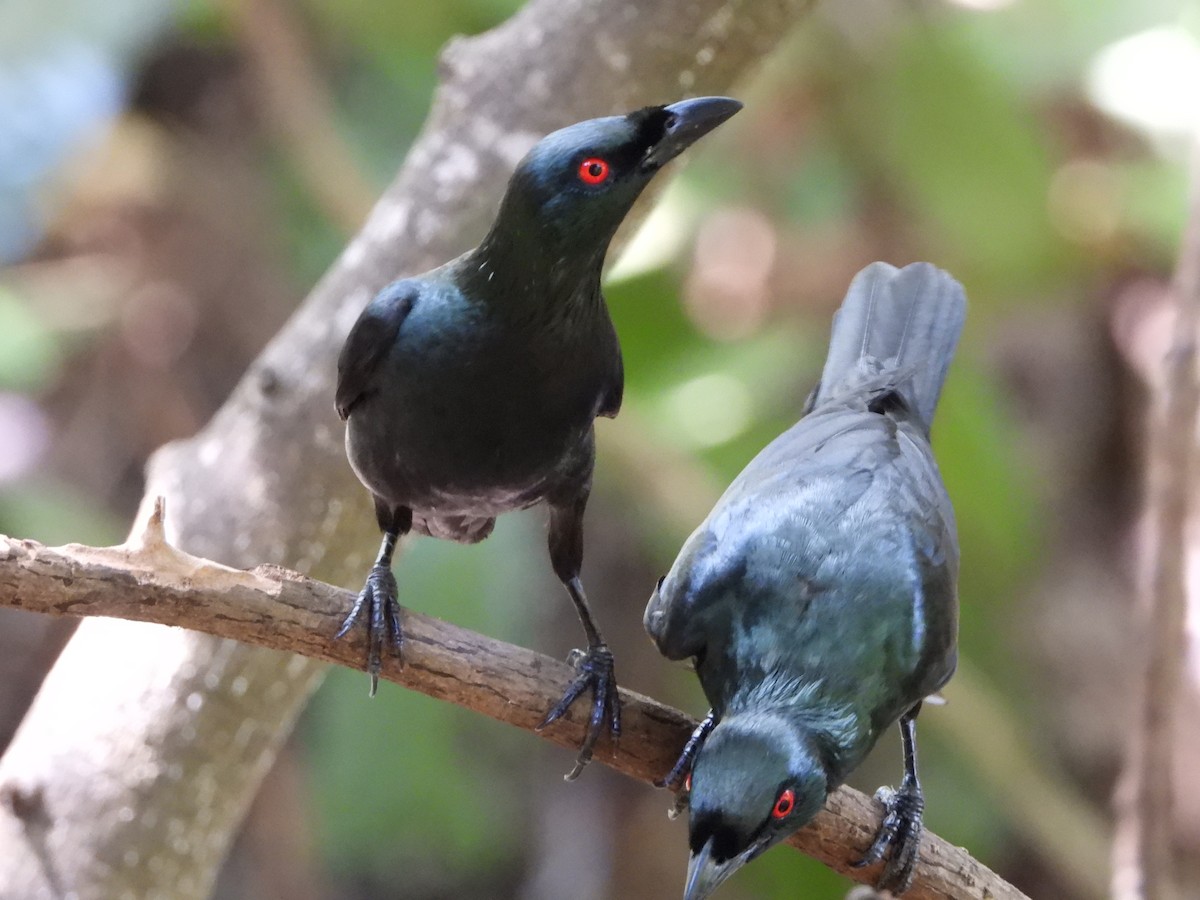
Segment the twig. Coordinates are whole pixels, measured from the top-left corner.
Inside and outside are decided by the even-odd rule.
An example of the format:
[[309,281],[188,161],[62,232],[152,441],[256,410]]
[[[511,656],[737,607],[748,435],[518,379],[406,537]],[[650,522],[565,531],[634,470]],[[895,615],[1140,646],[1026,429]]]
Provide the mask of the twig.
[[[279,567],[263,566],[245,572],[192,556],[170,546],[165,540],[160,502],[137,542],[107,549],[73,545],[50,549],[34,542],[0,537],[0,602],[7,606],[56,615],[109,616],[180,626],[342,665],[361,666],[365,649],[361,641],[331,639],[350,600],[348,592]],[[384,678],[532,732],[571,674],[563,663],[408,610],[405,614],[405,663],[385,659]],[[619,748],[603,746],[596,760],[647,784],[668,771],[695,724],[687,715],[642,695],[622,690],[623,732]],[[842,787],[831,797],[825,811],[791,841],[792,845],[849,877],[868,882],[876,873],[851,868],[871,841],[881,813],[872,800],[857,791]],[[930,834],[923,844],[916,882],[907,897],[917,900],[949,900],[953,898],[1020,898],[1024,895],[961,850]],[[587,712],[574,714],[542,734],[547,740],[569,749],[578,746]],[[0,793],[13,794],[0,776]]]
[[1186,532],[1197,426],[1200,421],[1200,386],[1196,374],[1196,343],[1200,318],[1200,148],[1193,169],[1193,190],[1188,225],[1183,239],[1172,291],[1176,314],[1172,341],[1150,419],[1145,513],[1151,529],[1145,603],[1149,624],[1143,693],[1124,771],[1117,791],[1117,833],[1114,843],[1113,894],[1122,900],[1157,900],[1171,896],[1173,885],[1172,857],[1173,813],[1172,791],[1175,726],[1185,654],[1186,594]]

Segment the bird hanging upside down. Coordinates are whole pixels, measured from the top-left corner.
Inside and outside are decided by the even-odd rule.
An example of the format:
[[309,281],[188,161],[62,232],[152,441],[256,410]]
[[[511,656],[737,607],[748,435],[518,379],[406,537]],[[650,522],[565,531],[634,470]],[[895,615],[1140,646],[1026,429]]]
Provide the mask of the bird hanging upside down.
[[878,262],[858,273],[836,317],[824,371],[802,419],[750,462],[687,542],[649,602],[643,623],[663,654],[672,659],[694,658],[702,688],[712,707],[664,784],[683,788],[688,799],[690,860],[684,900],[706,899],[733,872],[810,821],[890,725],[900,720],[906,772],[899,789],[881,788],[877,796],[887,807],[881,827],[860,866],[886,859],[878,885],[897,894],[909,888],[918,856],[923,800],[916,769],[915,722],[922,700],[946,683],[956,666],[958,549],[953,512],[930,447],[928,430],[962,328],[966,296],[952,276],[924,262],[896,269]]
[[574,602],[589,645],[578,657],[578,674],[541,725],[557,720],[584,691],[591,690],[594,706],[572,778],[584,768],[604,727],[619,736],[620,714],[612,656],[592,618],[579,576],[583,553],[582,522],[594,465],[594,418],[618,414],[624,389],[621,353],[599,283],[610,240],[637,197],[663,165],[742,108],[736,100],[712,96],[579,123],[550,134],[535,145],[515,169],[491,230],[479,247],[427,273],[391,283],[368,304],[347,337],[338,362],[336,408],[347,424],[346,447],[351,466],[373,497],[377,521],[384,535],[379,555],[338,636],[365,617],[369,640],[367,667],[375,694],[385,638],[399,655],[403,635],[391,562],[397,539],[409,532],[474,544],[490,535],[497,515],[545,501],[549,508],[549,550],[553,568]]

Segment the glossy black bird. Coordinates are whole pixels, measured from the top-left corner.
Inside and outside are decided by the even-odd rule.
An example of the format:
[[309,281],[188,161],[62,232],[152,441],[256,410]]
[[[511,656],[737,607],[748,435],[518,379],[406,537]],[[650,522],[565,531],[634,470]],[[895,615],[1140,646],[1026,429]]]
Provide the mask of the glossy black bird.
[[515,169],[490,232],[478,247],[428,273],[389,284],[369,303],[347,337],[339,359],[335,407],[347,422],[346,443],[350,465],[372,495],[384,540],[369,578],[337,635],[342,637],[364,613],[369,635],[368,669],[374,694],[385,634],[399,654],[401,631],[391,559],[398,538],[410,531],[468,544],[487,538],[499,514],[545,501],[549,507],[549,551],[554,570],[569,592],[587,635],[588,650],[577,656],[578,675],[541,724],[555,720],[588,688],[594,693],[590,725],[572,778],[582,770],[604,725],[619,735],[619,708],[611,654],[593,621],[579,576],[583,553],[582,522],[594,468],[594,417],[617,415],[622,399],[623,371],[619,345],[600,287],[601,270],[611,238],[640,193],[662,166],[738,111],[739,101],[710,96],[579,123],[550,134],[535,145]]
[[801,420],[762,451],[737,478],[686,544],[649,602],[644,624],[661,651],[671,659],[692,658],[711,709],[666,782],[677,788],[690,768],[689,868],[684,900],[704,899],[734,871],[807,823],[894,721],[901,721],[906,773],[899,789],[879,789],[887,814],[862,866],[887,857],[879,885],[900,893],[911,883],[921,832],[923,800],[917,777],[914,722],[922,700],[948,681],[956,665],[958,550],[953,513],[929,444],[930,424],[963,323],[966,296],[953,277],[925,262],[898,269],[876,262],[857,275],[837,315],[822,376]]

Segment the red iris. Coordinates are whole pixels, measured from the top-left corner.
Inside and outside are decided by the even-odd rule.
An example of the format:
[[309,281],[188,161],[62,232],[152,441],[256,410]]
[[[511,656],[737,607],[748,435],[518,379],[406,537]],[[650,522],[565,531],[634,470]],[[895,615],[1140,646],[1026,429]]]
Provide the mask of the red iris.
[[581,162],[578,172],[579,177],[585,184],[598,185],[606,181],[610,174],[610,167],[605,160],[595,157],[588,157]]
[[780,794],[772,811],[773,818],[782,819],[789,815],[794,810],[795,798],[792,788],[787,788]]
[[691,772],[688,772],[684,784],[684,791],[690,793],[692,788],[692,777]]

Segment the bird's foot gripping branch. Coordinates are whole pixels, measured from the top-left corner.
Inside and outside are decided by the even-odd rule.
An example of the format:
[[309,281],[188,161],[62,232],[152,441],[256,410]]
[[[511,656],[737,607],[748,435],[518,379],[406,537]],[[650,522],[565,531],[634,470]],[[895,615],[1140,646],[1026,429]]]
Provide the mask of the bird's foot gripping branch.
[[574,650],[567,662],[579,672],[562,697],[548,712],[538,727],[540,731],[564,716],[577,698],[587,690],[593,694],[593,702],[587,731],[574,767],[564,778],[568,781],[576,780],[593,757],[596,744],[607,726],[611,741],[616,745],[621,733],[621,707],[614,671],[613,656],[606,644],[601,643],[584,650]]

